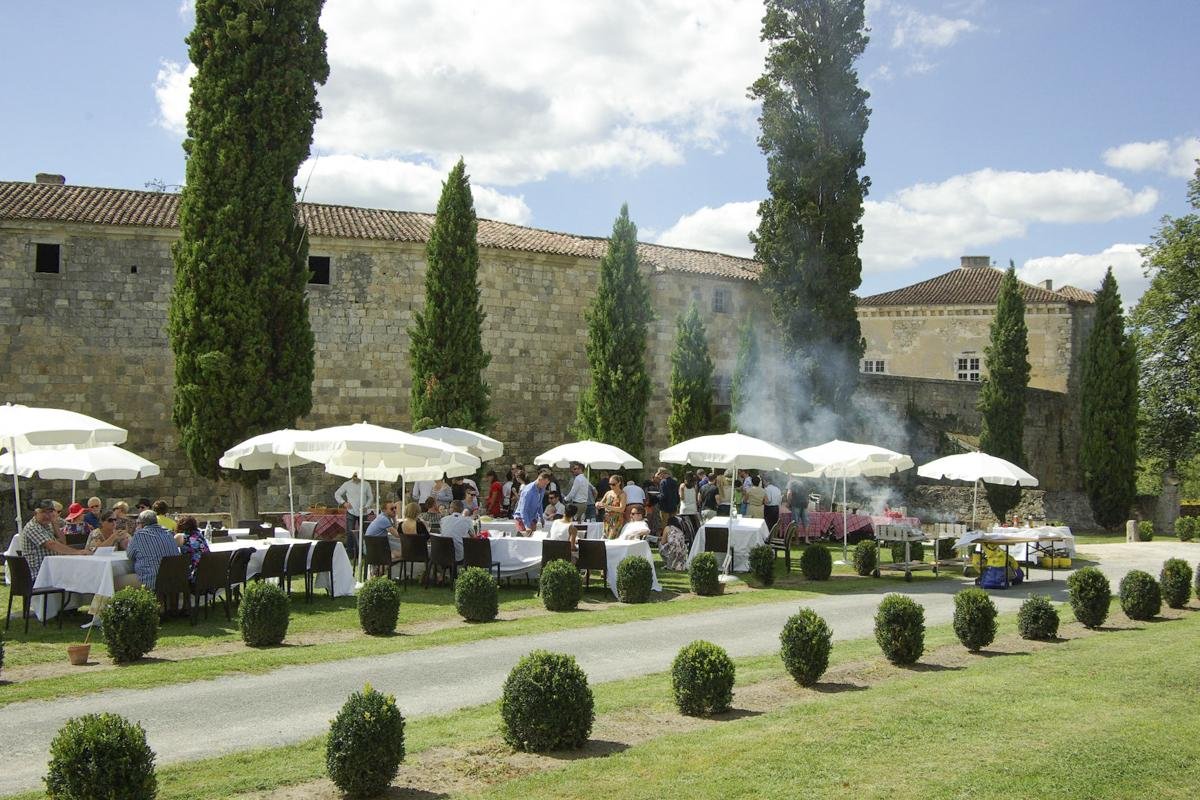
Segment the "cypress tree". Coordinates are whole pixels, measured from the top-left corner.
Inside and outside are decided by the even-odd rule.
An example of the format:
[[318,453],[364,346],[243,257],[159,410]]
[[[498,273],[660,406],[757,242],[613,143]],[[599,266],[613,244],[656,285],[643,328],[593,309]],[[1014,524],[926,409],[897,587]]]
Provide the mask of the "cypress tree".
[[465,164],[460,158],[444,183],[426,252],[424,312],[417,312],[410,334],[411,414],[414,430],[443,425],[481,431],[489,427],[489,388],[481,375],[491,360],[482,343],[482,327],[485,316],[481,306],[478,268],[477,219]]
[[739,343],[734,372],[731,382],[731,397],[732,419],[735,428],[740,429],[745,427],[747,431],[757,428],[754,424],[753,411],[750,407],[751,399],[751,389],[759,372],[760,353],[757,334],[752,319],[746,318],[739,329]]
[[[297,171],[309,154],[314,124],[321,114],[315,90],[328,76],[324,34],[318,24],[323,0],[267,0],[252,4],[230,0],[196,0],[196,26],[187,39],[190,60],[197,66],[187,117],[186,179],[179,210],[180,238],[172,248],[175,271],[167,328],[175,360],[174,420],[183,449],[196,473],[212,480],[222,476],[217,462],[224,450],[250,435],[292,425],[311,410],[314,348],[305,290],[309,275],[307,236],[297,217],[294,183]],[[225,474],[248,489],[256,483],[257,473],[233,472]],[[242,494],[241,504],[254,502],[248,490]]]
[[670,445],[713,431],[715,426],[713,403],[713,363],[708,351],[706,332],[696,304],[692,302],[686,312],[678,316],[675,346],[671,358],[672,368],[670,384],[670,397],[671,409],[668,421]]
[[1086,341],[1082,357],[1081,401],[1081,441],[1080,458],[1084,484],[1095,519],[1106,529],[1112,530],[1123,524],[1136,497],[1137,427],[1131,422],[1137,419],[1137,364],[1132,342],[1127,338],[1119,291],[1110,266],[1096,297],[1096,315],[1093,330]]
[[587,350],[592,381],[581,396],[577,407],[576,434],[617,446],[639,459],[643,448],[645,422],[650,391],[650,381],[645,365],[647,327],[653,316],[646,282],[640,270],[637,248],[637,227],[629,218],[627,205],[623,205],[614,225],[605,256],[601,259],[599,288],[587,314],[588,328]]
[[[1011,263],[1000,284],[996,311],[991,327],[989,344],[985,349],[985,363],[987,371],[979,391],[978,408],[982,415],[980,450],[1024,468],[1023,427],[1026,405],[1026,390],[1030,375],[1028,356],[1027,329],[1024,317],[1025,308],[1014,268]],[[1020,499],[1020,487],[990,484],[985,484],[988,502],[995,516],[1002,520]]]
[[767,0],[761,38],[768,46],[764,74],[751,86],[750,96],[762,101],[758,145],[767,157],[769,197],[760,204],[758,230],[751,235],[756,257],[763,265],[762,283],[797,368],[791,371],[804,382],[798,389],[817,406],[842,410],[856,388],[863,346],[853,293],[861,283],[861,217],[870,179],[858,175],[865,163],[863,140],[868,124],[867,92],[859,86],[855,64],[867,45],[863,0]]

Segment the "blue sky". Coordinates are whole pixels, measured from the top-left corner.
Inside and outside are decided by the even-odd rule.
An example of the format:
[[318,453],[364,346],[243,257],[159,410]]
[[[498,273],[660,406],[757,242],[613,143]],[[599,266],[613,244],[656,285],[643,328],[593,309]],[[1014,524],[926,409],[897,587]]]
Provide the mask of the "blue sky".
[[[326,115],[317,128],[314,159],[299,174],[311,200],[432,211],[444,172],[461,153],[472,174],[479,214],[545,228],[606,236],[621,202],[628,201],[645,240],[746,254],[755,204],[765,189],[765,163],[755,144],[756,112],[744,89],[761,71],[760,3],[731,0],[614,0],[605,4],[410,2],[395,0],[328,0],[322,22],[329,35],[331,78],[320,94]],[[859,66],[873,112],[866,142],[871,189],[865,221],[863,294],[907,284],[956,266],[960,254],[990,254],[1000,265],[1014,259],[1024,277],[1092,287],[1110,262],[1131,301],[1144,287],[1137,248],[1148,241],[1163,214],[1183,214],[1190,159],[1200,155],[1200,120],[1191,83],[1200,70],[1200,3],[1186,1],[869,0],[872,42]],[[138,188],[154,180],[176,185],[183,180],[182,116],[187,100],[185,36],[191,27],[191,9],[173,0],[109,3],[9,0],[0,12],[0,103],[7,110],[0,179],[29,180],[38,171],[62,172],[70,183]]]

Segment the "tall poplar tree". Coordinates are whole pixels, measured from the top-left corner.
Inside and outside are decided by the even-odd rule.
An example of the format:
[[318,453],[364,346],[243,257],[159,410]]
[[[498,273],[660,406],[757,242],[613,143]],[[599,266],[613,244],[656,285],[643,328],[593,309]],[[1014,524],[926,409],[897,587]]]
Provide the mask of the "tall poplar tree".
[[685,312],[678,317],[675,344],[671,359],[670,399],[671,407],[668,423],[670,445],[715,431],[715,416],[713,404],[713,363],[709,354],[706,330],[694,300]]
[[759,375],[760,359],[759,343],[753,319],[748,317],[743,322],[739,331],[739,343],[730,390],[731,417],[734,428],[750,430],[756,428],[752,423],[752,414],[762,412],[762,408],[756,412],[751,407],[751,390],[757,381],[762,383]]
[[[175,359],[173,417],[182,445],[195,472],[212,480],[222,476],[217,461],[225,449],[251,435],[292,425],[311,409],[315,346],[307,308],[308,242],[298,218],[294,186],[298,169],[309,154],[314,125],[320,114],[316,88],[328,77],[324,35],[318,23],[324,0],[196,0],[195,27],[186,40],[191,61],[196,67],[187,119],[186,178],[179,209],[180,238],[172,249],[176,276],[166,325]],[[224,472],[248,490],[257,481],[257,473]],[[249,491],[239,497],[239,505],[255,503]]]
[[1118,287],[1110,266],[1096,297],[1096,314],[1093,329],[1085,343],[1082,358],[1081,403],[1081,440],[1080,459],[1084,485],[1096,522],[1112,531],[1125,522],[1136,497],[1137,429],[1133,422],[1138,417],[1137,380],[1137,364],[1133,344],[1127,337]]
[[637,228],[629,217],[627,205],[623,204],[614,225],[607,250],[600,264],[600,282],[587,316],[588,326],[587,350],[592,381],[579,399],[575,428],[577,434],[620,447],[639,459],[644,445],[644,429],[650,390],[650,381],[645,364],[647,328],[653,316],[646,282],[640,270],[637,248]]
[[491,360],[482,343],[483,312],[478,277],[477,219],[465,163],[460,158],[444,183],[426,253],[424,311],[417,313],[410,333],[411,413],[414,430],[435,426],[448,426],[483,431],[490,426],[489,406],[490,390],[482,375]]
[[[989,345],[985,349],[985,363],[987,371],[979,391],[978,408],[982,415],[980,448],[983,452],[1006,460],[1024,468],[1023,430],[1026,407],[1026,390],[1030,376],[1025,308],[1014,268],[1010,263],[999,288],[996,312],[991,325]],[[987,483],[985,488],[989,505],[997,518],[1003,519],[1020,499],[1020,487]]]
[[763,263],[762,282],[790,353],[799,362],[794,372],[809,385],[798,388],[817,406],[841,410],[856,389],[863,346],[853,293],[861,284],[861,262],[858,252],[862,237],[863,202],[871,181],[858,173],[866,163],[863,139],[869,122],[868,93],[859,86],[855,64],[867,45],[863,0],[767,0],[761,38],[768,46],[764,73],[750,88],[751,97],[762,101],[758,144],[767,158],[769,197],[760,204],[758,230],[751,234],[756,259]]

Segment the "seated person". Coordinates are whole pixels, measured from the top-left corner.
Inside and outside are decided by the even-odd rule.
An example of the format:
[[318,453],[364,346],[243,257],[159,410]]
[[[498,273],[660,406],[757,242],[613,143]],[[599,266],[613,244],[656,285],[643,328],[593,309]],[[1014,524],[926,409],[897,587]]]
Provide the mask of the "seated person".
[[169,531],[175,532],[176,528],[176,521],[167,514],[169,507],[165,500],[160,499],[154,502],[151,508],[156,512],[159,526]]
[[177,523],[176,531],[174,538],[182,554],[188,559],[188,582],[194,582],[196,570],[203,554],[210,551],[210,546],[198,524],[197,520],[191,516],[186,516]]
[[689,553],[689,548],[684,530],[685,524],[679,516],[671,516],[668,521],[659,539],[659,551],[662,558],[664,568],[673,571],[683,571],[687,569],[687,561]]
[[[395,523],[396,513],[396,503],[392,501],[385,503],[381,511],[368,526],[364,534],[365,537],[382,537],[387,539],[393,560],[399,558],[401,553],[401,543],[398,530]],[[382,574],[385,568],[379,564],[374,567],[376,574]]]
[[464,514],[469,517],[475,518],[479,516],[480,512],[480,504],[478,499],[479,491],[468,484],[465,487],[463,505],[464,503]]
[[124,501],[119,501],[113,504],[112,513],[115,519],[115,529],[120,532],[126,535],[126,542],[136,527],[136,520],[129,516],[129,504]]
[[471,537],[473,532],[473,524],[471,519],[463,515],[463,502],[455,500],[450,503],[450,514],[442,518],[440,524],[440,534],[454,539],[455,555],[456,561],[462,562],[463,558],[463,549],[462,540]]
[[127,547],[129,540],[129,535],[116,527],[116,516],[114,512],[101,512],[99,526],[91,532],[86,547],[89,552],[93,552],[100,547],[115,547],[123,550]]
[[34,514],[22,529],[19,550],[28,562],[31,576],[35,582],[44,558],[50,555],[65,555],[72,556],[89,554],[84,550],[77,550],[66,545],[57,538],[53,526],[55,511],[53,501],[41,500],[34,504]]
[[576,541],[576,530],[573,523],[579,512],[578,506],[571,504],[565,507],[563,515],[551,523],[546,539],[570,541],[572,550],[577,550]]
[[636,504],[629,507],[629,514],[630,520],[623,527],[618,537],[621,540],[630,540],[643,539],[650,534],[650,529],[648,524],[645,520],[645,511],[642,505]]
[[420,517],[420,506],[415,502],[408,502],[404,509],[404,517],[398,526],[399,535],[411,535],[427,540],[430,535],[429,528]]
[[76,502],[71,504],[68,509],[64,522],[61,527],[61,534],[64,541],[67,535],[82,535],[86,536],[90,534],[92,530],[92,526],[85,521],[86,511],[84,506]]
[[159,567],[163,557],[170,555],[180,555],[180,550],[171,532],[158,524],[158,514],[152,509],[141,512],[138,517],[138,528],[131,538],[127,551],[138,582],[149,589],[154,590]]
[[87,508],[84,515],[84,520],[92,530],[100,527],[101,521],[102,502],[99,497],[92,497],[88,498]]
[[547,492],[547,503],[543,515],[544,522],[549,524],[563,516],[565,512],[565,506],[561,501],[558,493],[554,491]]
[[442,516],[439,509],[438,501],[434,495],[430,494],[421,506],[421,512],[419,517],[425,524],[428,530],[432,532],[438,529]]

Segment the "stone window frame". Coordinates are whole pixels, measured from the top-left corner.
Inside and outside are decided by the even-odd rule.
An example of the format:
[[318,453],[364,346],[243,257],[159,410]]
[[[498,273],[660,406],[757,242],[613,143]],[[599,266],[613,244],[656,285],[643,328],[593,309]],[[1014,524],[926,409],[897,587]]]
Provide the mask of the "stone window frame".
[[[29,260],[30,268],[35,276],[49,278],[56,278],[64,275],[66,261],[64,257],[66,248],[64,239],[56,237],[39,237],[30,239],[28,243]],[[53,245],[58,247],[58,267],[56,272],[46,272],[37,270],[38,254],[38,248],[42,245]]]
[[[335,260],[332,254],[310,252],[308,256],[308,260],[310,267],[312,258],[324,258],[328,260],[328,265],[327,282],[314,282],[311,280],[306,280],[306,287],[311,288],[328,289],[333,285],[334,279]],[[310,269],[310,279],[311,277],[311,267]]]
[[886,363],[884,359],[864,359],[862,363],[862,372],[869,374],[886,374]]
[[720,313],[724,314],[733,313],[733,306],[732,289],[729,287],[719,286],[714,288],[712,310],[713,313]]
[[956,380],[966,382],[980,382],[982,377],[982,358],[977,351],[964,351],[955,356],[954,365],[954,373]]

